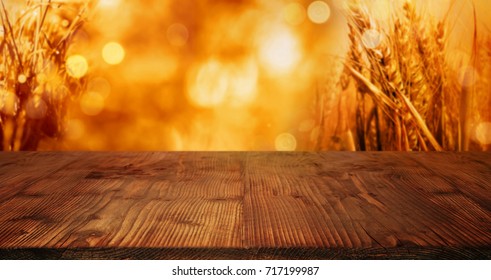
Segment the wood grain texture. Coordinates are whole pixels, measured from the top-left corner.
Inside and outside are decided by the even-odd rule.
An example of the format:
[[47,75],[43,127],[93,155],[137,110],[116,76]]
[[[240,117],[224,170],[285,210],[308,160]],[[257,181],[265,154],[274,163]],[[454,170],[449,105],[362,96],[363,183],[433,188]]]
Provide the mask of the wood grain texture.
[[21,153],[0,153],[0,258],[5,259],[491,259],[491,153],[358,153],[190,152],[180,153],[158,152],[127,153],[109,152],[25,152]]

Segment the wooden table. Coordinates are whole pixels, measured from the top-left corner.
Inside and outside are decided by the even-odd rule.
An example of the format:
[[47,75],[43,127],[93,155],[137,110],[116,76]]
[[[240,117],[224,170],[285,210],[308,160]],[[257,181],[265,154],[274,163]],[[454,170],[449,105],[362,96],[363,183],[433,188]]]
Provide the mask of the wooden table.
[[230,152],[151,152],[129,153],[107,152],[101,153],[79,152],[27,152],[23,153],[0,153],[0,259],[373,259],[491,259],[491,153],[285,153],[263,152],[234,153]]

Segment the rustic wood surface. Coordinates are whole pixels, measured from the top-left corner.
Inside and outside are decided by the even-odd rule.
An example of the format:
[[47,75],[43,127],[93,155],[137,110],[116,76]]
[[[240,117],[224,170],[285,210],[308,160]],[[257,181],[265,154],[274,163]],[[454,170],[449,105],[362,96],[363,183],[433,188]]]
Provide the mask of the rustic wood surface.
[[197,152],[178,153],[162,152],[121,153],[115,152],[94,153],[84,152],[26,152],[22,153],[0,153],[0,258],[5,259],[373,259],[491,259],[491,153],[290,153],[256,152],[242,153],[220,152],[213,153]]

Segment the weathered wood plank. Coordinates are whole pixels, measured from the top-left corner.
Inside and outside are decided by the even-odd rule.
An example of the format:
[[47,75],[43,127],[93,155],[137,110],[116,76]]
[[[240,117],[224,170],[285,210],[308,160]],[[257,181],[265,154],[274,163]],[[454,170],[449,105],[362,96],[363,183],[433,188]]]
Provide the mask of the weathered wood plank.
[[265,259],[397,258],[491,258],[491,156],[485,153],[277,153],[270,152],[232,153],[167,153],[163,152],[127,153],[52,152],[46,153],[0,153],[0,258],[69,258],[117,259],[126,258],[149,259]]
[[[184,158],[180,156],[168,154],[147,154],[140,156],[136,154],[124,154],[116,156],[109,156],[102,154],[83,155],[78,161],[24,189],[22,195],[16,195],[7,203],[0,205],[0,212],[5,222],[0,224],[0,231],[9,234],[0,234],[0,244],[6,247],[44,247],[62,248],[103,246],[146,247],[164,246],[169,247],[177,247],[183,244],[194,247],[217,246],[240,246],[240,214],[241,202],[238,198],[241,194],[241,185],[239,180],[233,178],[234,162],[224,155],[223,160],[216,158],[203,164],[199,157]],[[188,173],[180,169],[189,169]],[[62,183],[58,178],[64,178]],[[34,227],[37,231],[31,232]]]

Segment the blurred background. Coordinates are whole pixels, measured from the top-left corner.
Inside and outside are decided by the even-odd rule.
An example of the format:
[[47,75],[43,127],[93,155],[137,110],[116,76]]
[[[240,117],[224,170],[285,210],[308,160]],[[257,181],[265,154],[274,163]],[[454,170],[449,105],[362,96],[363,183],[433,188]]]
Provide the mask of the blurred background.
[[[319,96],[336,99],[341,93],[336,87],[342,72],[344,59],[349,48],[348,31],[345,17],[347,1],[275,0],[206,0],[184,1],[162,0],[101,0],[91,6],[90,15],[82,30],[77,32],[68,51],[68,56],[77,56],[87,68],[81,75],[87,81],[87,88],[79,97],[71,100],[68,107],[63,137],[43,139],[38,148],[42,150],[214,150],[283,150],[349,149],[344,145],[329,148],[320,146],[318,142],[321,133],[318,118]],[[449,55],[455,55],[466,61],[470,61],[473,33],[473,1],[476,7],[478,23],[481,31],[489,34],[491,5],[487,0],[445,0],[425,1],[413,1],[437,20],[447,15],[453,24],[449,41]],[[402,1],[365,1],[370,12],[382,23],[389,20],[391,8]],[[491,141],[489,103],[482,105],[488,113],[483,119],[479,133],[483,142]],[[9,9],[20,9],[25,0],[1,0],[8,4]],[[349,111],[349,105],[337,110],[337,117],[333,122],[340,122],[343,117],[342,111]]]

